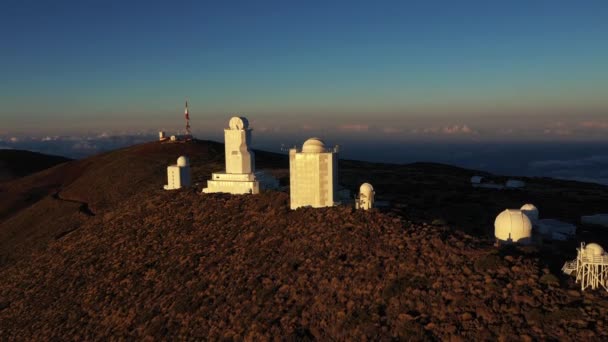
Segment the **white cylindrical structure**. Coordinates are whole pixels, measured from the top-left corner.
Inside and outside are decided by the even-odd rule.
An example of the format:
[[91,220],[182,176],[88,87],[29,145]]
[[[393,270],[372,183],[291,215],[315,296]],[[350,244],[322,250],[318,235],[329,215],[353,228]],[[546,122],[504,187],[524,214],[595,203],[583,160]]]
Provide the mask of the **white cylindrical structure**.
[[357,208],[360,209],[367,210],[373,208],[374,202],[375,192],[372,185],[368,183],[363,183],[360,187],[358,204]]
[[531,243],[532,229],[532,222],[521,210],[513,209],[506,209],[497,216],[495,220],[495,238],[502,242],[527,243]]
[[539,213],[538,209],[535,205],[528,203],[529,204],[524,204],[520,209],[524,214],[528,216],[528,217],[534,225],[538,220],[539,218]]
[[159,131],[159,140],[164,140],[166,138],[165,133],[164,131]]
[[180,156],[177,160],[177,165],[180,167],[184,167],[189,166],[189,160],[188,158],[184,156]]

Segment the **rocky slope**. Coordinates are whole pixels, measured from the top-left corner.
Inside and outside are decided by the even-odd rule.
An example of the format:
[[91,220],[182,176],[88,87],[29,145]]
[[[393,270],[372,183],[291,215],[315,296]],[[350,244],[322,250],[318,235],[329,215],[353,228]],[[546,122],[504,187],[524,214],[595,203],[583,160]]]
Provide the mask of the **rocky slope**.
[[[340,185],[354,191],[364,180],[373,183],[379,198],[391,202],[389,207],[369,212],[353,211],[349,206],[289,211],[287,192],[270,192],[255,196],[202,195],[198,193],[212,172],[223,169],[223,145],[199,140],[189,144],[148,143],[68,163],[0,185],[0,336],[4,339],[86,339],[105,340],[109,338],[190,339],[220,338],[257,340],[281,336],[290,339],[452,339],[457,340],[606,339],[607,298],[604,291],[580,292],[573,280],[558,273],[564,261],[572,258],[579,241],[606,242],[606,234],[594,227],[581,227],[575,240],[520,249],[494,247],[491,235],[494,216],[506,207],[518,207],[529,201],[541,208],[541,216],[550,216],[576,223],[578,216],[608,208],[608,187],[546,179],[527,179],[528,187],[521,191],[497,191],[471,188],[468,178],[478,172],[437,164],[391,165],[342,160],[339,168]],[[191,157],[195,187],[191,190],[167,192],[161,190],[165,180],[165,167],[183,153]],[[257,152],[257,169],[267,169],[288,184],[288,163],[285,155]]]
[[446,227],[414,224],[397,216],[376,211],[362,212],[343,207],[289,211],[287,194],[271,192],[256,196],[201,195],[192,191],[164,192],[160,190],[134,196],[117,210],[90,219],[78,229],[55,240],[45,249],[0,271],[0,334],[9,339],[104,339],[114,338],[258,340],[281,336],[291,339],[448,339],[459,340],[608,339],[608,301],[605,292],[580,293],[570,279],[557,277],[541,265],[534,249],[496,250],[489,241],[473,237]]

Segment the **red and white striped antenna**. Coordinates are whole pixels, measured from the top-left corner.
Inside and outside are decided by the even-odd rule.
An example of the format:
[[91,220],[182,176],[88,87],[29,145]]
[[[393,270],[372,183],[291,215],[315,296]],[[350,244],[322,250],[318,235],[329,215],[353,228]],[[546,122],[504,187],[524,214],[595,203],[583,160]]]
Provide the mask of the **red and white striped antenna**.
[[188,103],[187,99],[186,98],[185,105],[185,112],[186,130],[186,138],[190,138],[192,137],[191,133],[190,120],[189,116]]

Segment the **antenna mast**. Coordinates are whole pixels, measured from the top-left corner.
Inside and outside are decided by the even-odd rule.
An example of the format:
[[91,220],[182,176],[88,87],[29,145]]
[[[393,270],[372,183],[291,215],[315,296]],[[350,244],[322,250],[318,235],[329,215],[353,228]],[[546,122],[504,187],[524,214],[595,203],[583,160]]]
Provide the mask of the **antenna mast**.
[[186,139],[190,139],[192,138],[190,125],[190,121],[188,107],[188,102],[186,99],[185,106],[185,112],[186,130]]

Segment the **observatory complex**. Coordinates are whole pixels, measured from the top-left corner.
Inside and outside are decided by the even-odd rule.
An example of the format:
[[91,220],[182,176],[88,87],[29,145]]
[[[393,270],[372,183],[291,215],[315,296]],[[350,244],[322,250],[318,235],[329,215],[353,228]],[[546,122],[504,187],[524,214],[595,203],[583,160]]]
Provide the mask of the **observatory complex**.
[[324,142],[317,138],[311,138],[306,140],[301,149],[294,148],[289,150],[290,178],[290,205],[291,209],[309,206],[316,208],[332,206],[335,204],[335,194],[336,196],[338,158],[337,147],[331,148],[326,148]]
[[168,183],[164,187],[165,190],[174,190],[183,188],[191,186],[191,177],[190,166],[188,158],[184,156],[180,156],[177,160],[177,164],[168,166],[167,169],[167,173]]
[[225,172],[217,172],[212,174],[212,179],[208,181],[207,188],[203,188],[203,193],[258,194],[259,192],[259,183],[255,176],[254,157],[254,153],[249,148],[251,141],[251,135],[252,129],[249,128],[249,124],[247,119],[243,117],[232,117],[229,122],[229,128],[224,130],[225,136],[225,163],[226,167]]

